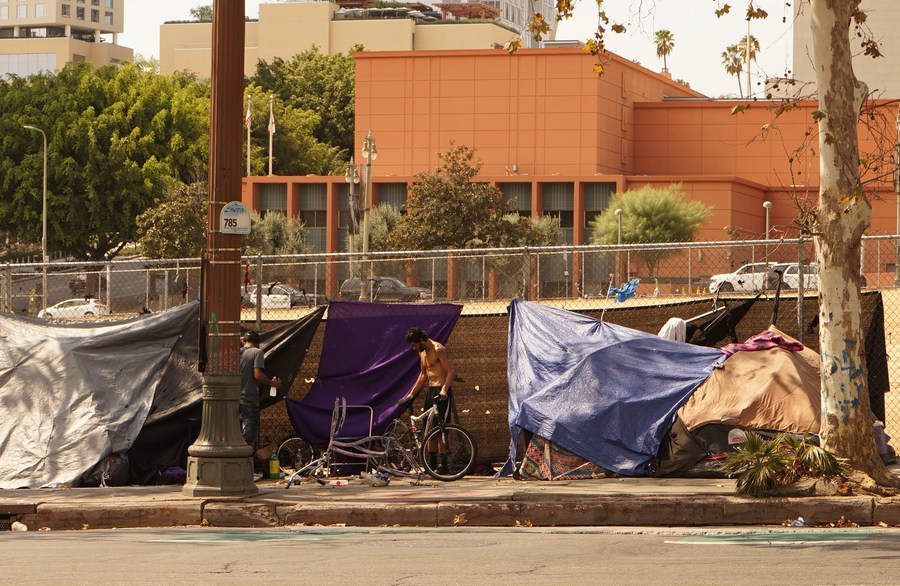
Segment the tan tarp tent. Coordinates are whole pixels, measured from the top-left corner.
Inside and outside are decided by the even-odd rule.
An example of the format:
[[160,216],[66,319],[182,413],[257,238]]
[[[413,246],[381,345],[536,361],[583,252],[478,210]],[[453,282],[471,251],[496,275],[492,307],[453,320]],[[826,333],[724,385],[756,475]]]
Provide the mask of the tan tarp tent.
[[[703,425],[712,423],[755,429],[818,434],[820,427],[821,400],[820,395],[819,357],[816,352],[806,347],[796,352],[778,348],[739,351],[725,361],[723,367],[714,371],[708,379],[698,387],[677,414],[689,430],[694,430]],[[783,337],[789,342],[796,340],[771,326],[769,330]]]

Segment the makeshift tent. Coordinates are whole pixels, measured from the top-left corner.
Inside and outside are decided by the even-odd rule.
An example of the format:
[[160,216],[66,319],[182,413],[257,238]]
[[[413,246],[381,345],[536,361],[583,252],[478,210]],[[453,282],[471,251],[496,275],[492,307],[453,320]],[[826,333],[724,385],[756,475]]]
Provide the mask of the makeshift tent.
[[0,315],[0,386],[3,398],[0,425],[0,488],[41,488],[76,484],[81,475],[110,453],[128,451],[151,410],[155,390],[174,346],[197,309],[195,302],[157,315],[123,321],[85,324],[48,324],[42,320],[12,315]]
[[[185,325],[185,334],[178,340],[164,368],[162,378],[156,390],[150,412],[144,425],[129,452],[131,475],[135,482],[142,484],[163,482],[162,474],[168,467],[179,466],[184,467],[187,456],[186,450],[199,434],[202,412],[202,375],[197,369],[199,343],[198,332],[199,322],[196,311]],[[284,382],[275,397],[270,396],[269,387],[260,386],[261,407],[265,408],[282,400],[290,388],[304,360],[326,308],[322,306],[299,319],[260,334],[260,347],[265,356],[267,371],[282,378]]]
[[516,457],[517,441],[523,429],[546,439],[608,470],[625,475],[639,476],[648,474],[651,461],[657,456],[662,439],[672,426],[677,410],[725,357],[720,351],[660,338],[651,334],[613,325],[583,315],[515,299],[511,302],[508,347],[509,424],[511,434],[510,457],[501,474],[511,474]]
[[[419,327],[432,339],[443,344],[447,342],[461,312],[462,306],[450,304],[390,304],[334,301],[330,305],[317,377],[303,401],[286,400],[289,419],[297,433],[315,447],[327,444],[332,411],[336,397],[345,397],[348,404],[367,405],[374,409],[374,432],[381,432],[403,409],[395,405],[414,384],[420,372],[418,357],[405,341],[405,333],[411,327]],[[349,410],[343,430],[347,436],[363,436],[368,433],[369,419],[362,410]]]
[[[23,316],[0,315],[0,413],[0,441],[5,448],[0,453],[0,488],[32,488],[79,485],[82,477],[111,454],[128,454],[132,479],[149,483],[159,471],[173,465],[183,465],[185,449],[199,430],[202,398],[202,377],[197,371],[199,303],[192,302],[161,313],[114,321],[71,324],[52,323]],[[302,320],[264,334],[262,346],[271,365],[287,380],[293,379],[325,309],[321,309]]]

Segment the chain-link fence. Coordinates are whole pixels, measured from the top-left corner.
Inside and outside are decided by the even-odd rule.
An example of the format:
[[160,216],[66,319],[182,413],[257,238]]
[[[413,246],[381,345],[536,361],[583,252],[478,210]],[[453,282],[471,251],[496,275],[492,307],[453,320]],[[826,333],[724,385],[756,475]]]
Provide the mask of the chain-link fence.
[[[506,363],[508,320],[506,309],[510,298],[526,298],[655,334],[671,316],[689,319],[709,313],[715,303],[735,305],[759,295],[734,331],[741,342],[774,322],[781,330],[818,350],[817,277],[812,243],[808,240],[753,241],[439,251],[354,255],[346,253],[244,258],[240,290],[241,316],[246,327],[267,330],[303,316],[313,308],[335,299],[401,303],[462,303],[464,311],[449,341],[450,356],[464,381],[454,386],[462,423],[475,433],[484,460],[504,460],[508,448]],[[106,319],[160,311],[199,298],[199,259],[167,260],[130,259],[96,263],[7,264],[0,267],[0,311],[61,319]],[[900,289],[896,262],[899,240],[895,237],[866,237],[860,262],[865,282],[862,311],[874,411],[885,418],[888,431],[900,426],[900,399],[890,390],[890,381],[900,380],[900,368],[890,360],[896,343],[900,343]],[[297,400],[306,395],[316,375],[324,329],[323,322],[289,395]],[[261,444],[293,434],[282,403],[263,411]],[[630,280],[634,286],[633,298],[625,286]],[[779,303],[774,303],[780,280]]]

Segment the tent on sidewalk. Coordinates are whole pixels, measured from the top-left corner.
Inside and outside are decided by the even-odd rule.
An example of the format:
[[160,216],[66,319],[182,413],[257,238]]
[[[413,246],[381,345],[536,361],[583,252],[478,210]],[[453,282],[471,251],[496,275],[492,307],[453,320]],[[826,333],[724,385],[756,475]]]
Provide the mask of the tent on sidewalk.
[[[413,385],[420,372],[418,358],[405,341],[405,333],[411,327],[419,327],[433,340],[446,344],[462,310],[462,306],[453,304],[393,304],[335,301],[330,304],[317,376],[308,394],[302,401],[286,400],[289,418],[296,432],[314,447],[327,445],[332,412],[336,398],[345,397],[348,404],[370,406],[374,412],[373,431],[379,434],[403,409],[396,404]],[[368,434],[369,419],[363,410],[348,410],[344,430],[348,436],[364,436]]]
[[[128,454],[133,480],[153,481],[143,475],[177,463],[198,430],[202,399],[202,378],[197,371],[199,303],[193,302],[159,313],[124,320],[84,323],[52,323],[24,316],[0,314],[0,446],[0,488],[30,488],[77,486],[91,470],[115,454]],[[268,333],[272,364],[285,363],[284,377],[295,374],[323,313],[321,309],[304,320]]]
[[[518,438],[524,432],[527,440],[522,469],[527,477],[548,479],[589,477],[598,473],[668,476],[709,474],[701,464],[707,456],[729,451],[729,432],[747,430],[767,432],[818,433],[820,415],[818,355],[773,327],[745,343],[720,350],[707,349],[713,368],[677,355],[692,345],[666,340],[654,341],[654,336],[614,326],[575,314],[516,301],[511,308],[510,331],[510,424],[513,459]],[[627,345],[634,336],[646,347],[642,354],[628,352]],[[632,460],[610,455],[632,454]],[[674,369],[683,369],[676,380]],[[662,341],[675,347],[658,346]],[[513,369],[513,357],[520,365]],[[628,468],[621,464],[634,461]]]
[[508,354],[510,457],[500,474],[511,473],[516,460],[518,439],[523,431],[542,437],[610,471],[631,476],[646,475],[665,435],[673,425],[677,410],[725,357],[719,350],[682,343],[608,323],[586,316],[521,300],[512,300],[510,307]]

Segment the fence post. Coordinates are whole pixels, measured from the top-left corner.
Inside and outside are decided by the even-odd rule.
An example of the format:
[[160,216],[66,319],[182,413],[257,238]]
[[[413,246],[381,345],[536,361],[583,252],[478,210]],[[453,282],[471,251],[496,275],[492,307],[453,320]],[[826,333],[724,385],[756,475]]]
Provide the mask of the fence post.
[[530,256],[528,247],[524,247],[523,252],[523,260],[524,264],[523,271],[523,285],[522,292],[523,290],[522,298],[525,300],[529,300],[530,294],[530,283],[531,279],[530,260]]
[[255,328],[257,332],[261,332],[262,300],[263,273],[262,256],[260,251],[257,256],[256,277],[256,293],[255,306],[256,310],[255,314],[256,320]]
[[12,279],[11,264],[9,261],[6,263],[4,287],[2,293],[3,298],[5,302],[5,310],[13,314],[12,293]]
[[804,312],[803,310],[805,303],[805,275],[803,266],[804,254],[804,247],[802,235],[798,236],[798,283],[797,306],[797,340],[802,343],[804,334],[803,327]]

